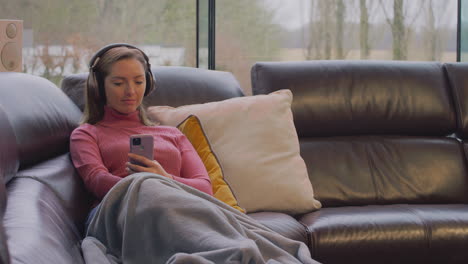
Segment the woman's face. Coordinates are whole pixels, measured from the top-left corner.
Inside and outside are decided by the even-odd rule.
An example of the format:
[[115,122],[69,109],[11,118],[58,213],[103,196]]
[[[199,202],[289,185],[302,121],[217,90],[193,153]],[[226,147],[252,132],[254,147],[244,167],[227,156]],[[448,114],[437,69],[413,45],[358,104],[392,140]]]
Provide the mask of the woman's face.
[[145,72],[142,64],[136,59],[131,58],[117,61],[111,67],[109,75],[105,78],[104,82],[107,105],[122,114],[128,114],[134,112],[138,108],[142,101],[146,86]]

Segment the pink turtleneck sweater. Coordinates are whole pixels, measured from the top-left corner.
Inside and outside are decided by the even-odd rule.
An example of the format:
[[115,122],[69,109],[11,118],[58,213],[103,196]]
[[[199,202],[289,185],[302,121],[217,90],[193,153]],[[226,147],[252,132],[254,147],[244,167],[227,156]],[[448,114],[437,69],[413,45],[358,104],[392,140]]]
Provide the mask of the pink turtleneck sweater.
[[211,183],[205,167],[196,151],[188,140],[177,128],[165,126],[145,126],[140,121],[138,111],[124,116],[111,108],[105,106],[105,113],[103,119],[94,125],[88,124],[82,124],[72,132],[70,140],[70,151],[73,163],[79,174],[82,178],[87,189],[100,201],[117,182],[128,175],[125,164],[128,160],[129,144],[129,136],[136,134],[152,134],[154,138],[154,157],[169,174],[177,181],[188,185],[206,193],[212,195]]

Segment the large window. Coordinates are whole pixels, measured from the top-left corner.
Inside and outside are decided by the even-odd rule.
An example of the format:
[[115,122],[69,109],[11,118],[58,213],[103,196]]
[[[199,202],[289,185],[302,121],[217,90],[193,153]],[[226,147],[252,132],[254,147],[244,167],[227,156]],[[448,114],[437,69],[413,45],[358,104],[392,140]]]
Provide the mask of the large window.
[[148,54],[152,65],[167,65],[196,66],[196,0],[95,0],[66,1],[62,0],[1,0],[0,19],[18,19],[23,20],[24,31],[23,50],[23,71],[29,73],[42,76],[51,80],[58,84],[65,74],[87,71],[87,63],[94,52],[103,45],[116,42],[124,42],[136,45]]
[[24,21],[24,33],[23,68],[25,72],[45,77],[57,83],[67,74],[86,71],[89,58],[100,47],[108,43],[123,42],[135,44],[148,53],[152,65],[172,65],[211,68],[232,72],[240,82],[245,92],[250,95],[250,68],[256,61],[279,61],[336,59],[419,60],[453,62],[457,60],[457,32],[458,2],[461,1],[460,57],[463,62],[468,54],[468,0],[131,0],[83,0],[75,1],[53,0],[1,0],[0,19],[20,19]]
[[460,52],[459,56],[461,61],[468,61],[468,0],[461,0],[460,15]]
[[250,94],[250,67],[257,61],[275,61],[341,59],[409,60],[454,62],[457,58],[456,50],[457,44],[457,0],[290,0],[286,1],[280,0],[216,0],[216,68],[233,72],[240,81],[246,92]]

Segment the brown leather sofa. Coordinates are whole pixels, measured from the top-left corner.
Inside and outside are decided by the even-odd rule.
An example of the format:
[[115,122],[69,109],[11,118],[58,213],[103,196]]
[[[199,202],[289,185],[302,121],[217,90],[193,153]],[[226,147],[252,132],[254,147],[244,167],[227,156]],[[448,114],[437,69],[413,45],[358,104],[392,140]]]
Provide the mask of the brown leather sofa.
[[0,238],[2,263],[83,263],[79,242],[82,236],[82,224],[89,208],[89,196],[86,192],[80,179],[70,161],[68,153],[69,135],[77,125],[82,112],[57,86],[43,78],[21,73],[0,73],[0,148],[0,175],[6,185],[6,193],[2,191],[2,202],[7,206],[2,208],[4,232]]
[[[91,205],[91,196],[85,189],[70,160],[68,151],[70,134],[79,122],[83,107],[83,89],[87,74],[77,74],[69,76],[62,81],[61,89],[46,79],[22,73],[0,73],[0,175],[5,183],[0,185],[0,218],[3,214],[3,223],[0,227],[0,263],[48,263],[84,263],[80,247],[80,242],[84,235],[84,222]],[[144,101],[148,105],[168,105],[175,106],[221,100],[244,95],[238,83],[231,73],[181,67],[159,67],[152,70],[158,82],[158,89]],[[257,213],[252,216],[283,234],[295,239],[306,241],[305,228],[292,217],[282,213]]]
[[[306,162],[316,196],[324,206],[321,210],[303,215],[292,216],[280,213],[260,212],[249,215],[283,235],[306,243],[310,248],[313,258],[324,263],[464,263],[468,258],[468,187],[466,153],[468,147],[463,140],[468,134],[467,100],[464,94],[468,87],[468,66],[463,64],[357,61],[318,61],[312,62],[257,63],[252,69],[252,84],[255,95],[285,88],[291,89],[294,95],[293,112],[301,147],[301,154]],[[80,248],[84,220],[90,207],[90,198],[68,157],[68,136],[78,124],[83,104],[82,96],[86,74],[71,75],[64,79],[60,89],[45,79],[21,73],[0,73],[0,175],[4,180],[7,192],[0,190],[0,214],[3,218],[3,226],[0,230],[0,256],[2,263],[83,263]],[[145,100],[147,105],[168,105],[175,106],[221,100],[243,95],[237,81],[230,73],[182,67],[156,67],[153,71],[158,84],[157,90]]]
[[434,62],[354,61],[309,61],[305,62],[280,62],[258,63],[252,67],[252,82],[254,94],[265,94],[280,89],[291,89],[294,95],[292,108],[296,127],[300,140],[301,154],[306,162],[316,197],[324,205],[321,210],[296,217],[306,226],[309,237],[309,245],[313,258],[324,263],[468,263],[468,177],[467,156],[468,144],[464,142],[468,134],[468,64],[442,64]]

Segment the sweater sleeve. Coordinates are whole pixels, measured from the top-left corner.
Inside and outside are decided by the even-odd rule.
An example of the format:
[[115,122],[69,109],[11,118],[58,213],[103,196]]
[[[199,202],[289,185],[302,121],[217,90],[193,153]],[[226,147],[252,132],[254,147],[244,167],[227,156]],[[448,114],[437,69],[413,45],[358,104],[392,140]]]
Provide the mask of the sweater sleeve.
[[106,167],[104,166],[97,142],[97,138],[90,125],[82,125],[74,130],[70,138],[70,152],[73,164],[82,178],[87,189],[96,197],[101,200],[107,193],[121,178],[110,173]]
[[213,195],[211,182],[207,171],[201,159],[196,151],[186,136],[180,133],[178,140],[179,149],[181,153],[181,171],[180,176],[182,177],[173,176],[175,180],[188,185],[208,194]]

